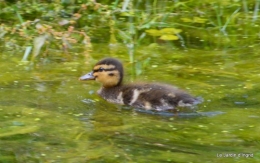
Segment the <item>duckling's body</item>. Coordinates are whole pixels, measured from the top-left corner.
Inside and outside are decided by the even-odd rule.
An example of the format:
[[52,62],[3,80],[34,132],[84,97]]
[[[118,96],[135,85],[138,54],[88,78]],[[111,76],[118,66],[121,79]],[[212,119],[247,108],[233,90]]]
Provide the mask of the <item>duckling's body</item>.
[[125,105],[152,110],[162,111],[169,110],[173,110],[177,107],[191,107],[198,104],[202,102],[202,100],[198,98],[193,97],[185,92],[173,86],[165,84],[155,83],[146,83],[128,84],[124,85],[122,84],[123,74],[123,67],[121,63],[117,60],[113,58],[105,58],[97,63],[94,67],[92,72],[81,77],[80,76],[80,80],[95,80],[101,82],[102,86],[98,93],[101,97],[110,102]]

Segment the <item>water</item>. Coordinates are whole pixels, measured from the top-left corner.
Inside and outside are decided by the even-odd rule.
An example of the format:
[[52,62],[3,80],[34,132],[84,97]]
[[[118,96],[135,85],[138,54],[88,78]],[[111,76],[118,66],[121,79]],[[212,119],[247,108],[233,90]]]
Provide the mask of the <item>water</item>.
[[[152,49],[145,47],[137,49],[135,53],[135,58],[138,62],[130,64],[127,52],[124,48],[112,49],[102,45],[97,46],[90,56],[73,55],[69,61],[63,61],[62,57],[49,56],[49,60],[40,61],[32,67],[27,63],[20,62],[22,56],[18,54],[1,53],[0,76],[0,162],[76,162],[187,162],[260,162],[260,135],[259,120],[260,116],[259,87],[260,72],[259,67],[260,62],[258,49],[249,49],[217,51],[203,51],[199,50],[179,51],[165,48]],[[144,112],[136,109],[111,104],[99,98],[94,92],[100,87],[95,81],[81,82],[77,78],[90,71],[95,61],[107,56],[112,56],[122,60],[126,69],[125,81],[156,81],[175,85],[193,94],[204,98],[204,103],[199,106],[196,113],[173,115],[161,113]]]

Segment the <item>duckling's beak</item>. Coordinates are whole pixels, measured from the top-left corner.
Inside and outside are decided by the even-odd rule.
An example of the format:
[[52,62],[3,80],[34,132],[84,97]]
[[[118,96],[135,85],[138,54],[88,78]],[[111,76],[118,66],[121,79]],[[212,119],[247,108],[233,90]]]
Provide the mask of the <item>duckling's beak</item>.
[[94,80],[95,78],[95,76],[93,76],[93,71],[89,73],[80,77],[79,80]]

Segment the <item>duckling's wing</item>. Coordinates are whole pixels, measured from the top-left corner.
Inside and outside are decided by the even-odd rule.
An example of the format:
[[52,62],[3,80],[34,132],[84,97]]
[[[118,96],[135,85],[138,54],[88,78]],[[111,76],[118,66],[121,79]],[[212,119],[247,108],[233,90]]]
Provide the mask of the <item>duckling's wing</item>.
[[135,85],[129,85],[124,87],[122,96],[124,104],[136,107],[139,107],[147,109],[164,110],[174,109],[179,106],[182,107],[187,107],[195,105],[199,103],[199,101],[195,98],[183,91],[178,89],[178,88],[168,85],[164,84],[139,84]]

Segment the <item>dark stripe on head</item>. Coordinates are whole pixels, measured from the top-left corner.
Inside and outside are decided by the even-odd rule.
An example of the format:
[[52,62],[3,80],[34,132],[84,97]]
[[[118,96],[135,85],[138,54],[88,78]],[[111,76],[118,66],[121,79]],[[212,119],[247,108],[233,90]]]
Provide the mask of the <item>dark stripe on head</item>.
[[106,69],[102,68],[97,69],[95,70],[94,68],[93,72],[97,72],[108,71],[112,71],[117,69],[115,68]]

